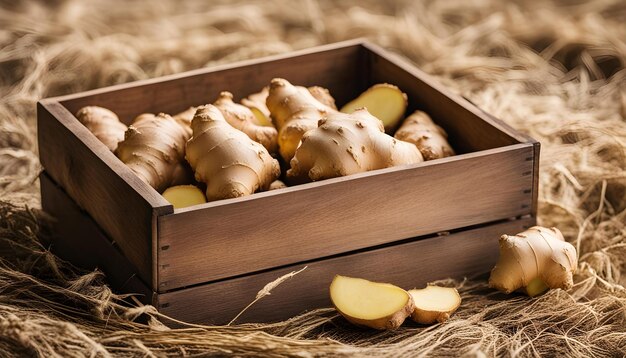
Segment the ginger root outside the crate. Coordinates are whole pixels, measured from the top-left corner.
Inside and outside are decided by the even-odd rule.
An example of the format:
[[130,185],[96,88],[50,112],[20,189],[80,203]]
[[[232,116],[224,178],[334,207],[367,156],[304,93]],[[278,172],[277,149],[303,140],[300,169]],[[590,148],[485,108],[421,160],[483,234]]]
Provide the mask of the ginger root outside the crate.
[[489,280],[490,286],[508,294],[516,290],[521,291],[532,297],[541,294],[546,290],[555,288],[568,289],[573,286],[573,275],[577,269],[577,251],[570,243],[566,242],[558,229],[535,226],[517,235],[504,235],[499,239],[500,251],[500,257],[492,271]]
[[[266,101],[269,94],[269,88],[267,85],[259,92],[251,94],[247,97],[241,100],[241,104],[249,108],[255,116],[259,125],[268,126],[272,126],[271,114],[266,104]],[[331,108],[336,110],[335,100],[327,89],[318,86],[307,87],[311,95],[321,103]]]
[[415,144],[422,154],[425,160],[431,160],[451,156],[455,154],[447,139],[447,134],[442,128],[435,124],[429,115],[424,112],[418,110],[405,119],[401,126],[395,133],[394,137],[401,140]]
[[454,288],[441,287],[432,285],[428,285],[423,289],[413,289],[408,291],[412,297],[415,305],[415,309],[411,315],[412,320],[421,324],[432,324],[437,322],[441,323],[449,319],[452,314],[457,310],[461,303],[461,298],[457,290]]
[[197,187],[193,185],[179,185],[170,187],[165,190],[162,195],[166,200],[172,204],[174,208],[178,209],[200,204],[206,203],[206,199],[204,193]]
[[206,183],[207,187],[206,194],[208,201],[245,196],[252,194],[258,190],[267,190],[272,182],[280,176],[280,167],[278,161],[271,156],[263,145],[250,139],[246,134],[229,125],[219,109],[212,105],[199,106],[192,121],[193,136],[188,141],[186,149],[186,158],[195,172],[196,180]]
[[170,186],[191,183],[191,176],[189,168],[184,159],[185,144],[190,135],[190,130],[170,116],[162,113],[157,115],[147,113],[138,116],[128,128],[124,136],[124,140],[119,143],[115,154],[140,178],[158,191],[161,192]]
[[303,135],[308,131],[317,127],[317,122],[328,113],[336,112],[334,109],[318,101],[306,88],[294,86],[285,79],[275,78],[271,82],[266,103],[272,117],[274,124],[278,130],[278,140],[279,152],[283,159],[287,162],[293,157]]
[[415,307],[411,295],[401,288],[387,283],[379,283],[357,278],[336,275],[330,286],[330,297],[335,308],[344,318],[355,325],[368,327],[380,330],[395,329],[399,327],[407,317],[411,315]]
[[415,145],[394,138],[385,134],[382,122],[373,116],[365,109],[361,109],[349,114],[337,112],[328,114],[324,119],[319,120],[318,127],[307,132],[302,138],[302,142],[290,163],[291,168],[287,172],[287,177],[296,181],[314,181],[400,165],[419,163],[423,161],[423,157]]
[[110,151],[115,152],[119,142],[124,139],[124,134],[127,130],[127,126],[121,122],[116,114],[108,109],[96,106],[87,106],[80,109],[76,114],[76,118],[106,146]]
[[222,91],[216,101],[212,104],[219,109],[227,122],[233,127],[245,133],[248,137],[257,142],[262,144],[270,153],[276,152],[277,146],[277,138],[278,134],[276,129],[272,126],[265,126],[259,125],[253,112],[247,107],[233,102],[233,96],[231,92]]
[[368,89],[356,98],[342,107],[340,111],[349,114],[361,108],[366,108],[370,114],[382,121],[386,132],[391,133],[396,127],[405,114],[408,103],[408,97],[399,88],[393,85],[385,83],[381,83],[373,86]]

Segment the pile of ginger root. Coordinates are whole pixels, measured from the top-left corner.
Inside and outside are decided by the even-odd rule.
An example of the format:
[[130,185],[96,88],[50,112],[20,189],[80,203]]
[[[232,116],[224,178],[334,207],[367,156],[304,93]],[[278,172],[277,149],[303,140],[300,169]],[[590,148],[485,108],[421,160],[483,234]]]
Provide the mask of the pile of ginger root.
[[184,111],[176,114],[148,113],[139,114],[128,126],[110,109],[94,106],[82,107],[76,114],[77,119],[142,180],[159,192],[177,209],[211,201],[247,196],[257,192],[278,189],[291,185],[326,179],[395,166],[413,164],[454,155],[454,151],[448,142],[446,132],[425,113],[419,110],[404,119],[408,104],[407,95],[392,84],[376,84],[339,109],[329,90],[318,86],[308,87],[297,86],[282,78],[275,78],[265,87],[247,96],[237,103],[233,94],[227,91],[221,91],[213,103],[190,107]]

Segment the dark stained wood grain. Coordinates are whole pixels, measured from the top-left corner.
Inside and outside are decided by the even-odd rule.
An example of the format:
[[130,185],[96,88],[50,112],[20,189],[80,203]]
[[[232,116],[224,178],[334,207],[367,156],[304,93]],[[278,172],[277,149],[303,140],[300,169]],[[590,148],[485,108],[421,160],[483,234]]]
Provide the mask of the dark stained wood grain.
[[50,249],[56,255],[78,266],[89,270],[98,269],[104,273],[108,282],[120,292],[136,294],[136,297],[146,304],[153,304],[153,293],[146,284],[141,281],[137,275],[138,270],[129,261],[114,243],[109,240],[89,216],[76,205],[68,195],[44,172],[39,176],[42,199],[42,209],[53,217],[52,229],[53,233]]
[[334,258],[295,265],[262,273],[162,294],[158,298],[158,307],[161,312],[178,319],[191,322],[221,324],[227,323],[248,304],[253,301],[257,293],[268,283],[285,274],[308,266],[306,270],[272,290],[271,295],[264,297],[243,314],[238,322],[263,322],[284,320],[304,311],[322,307],[332,307],[329,297],[328,288],[335,274],[364,278],[381,282],[390,282],[406,289],[424,286],[428,282],[449,277],[458,278],[489,272],[498,258],[498,238],[505,233],[517,233],[535,224],[535,218],[527,217],[451,234]]
[[[537,216],[538,204],[539,180],[539,173],[540,157],[541,143],[523,132],[519,132],[504,123],[499,119],[487,112],[479,108],[478,109],[480,118],[497,126],[513,136],[519,141],[525,143],[529,143],[533,145],[533,157],[527,157],[525,160],[532,161],[533,165],[532,171],[533,183],[531,190],[531,195],[533,199],[530,214],[533,216]],[[474,106],[474,104],[469,100],[469,105]]]
[[533,146],[533,175],[532,198],[532,206],[531,215],[536,217],[538,213],[538,207],[539,185],[539,178],[540,156],[541,143],[531,138]]
[[160,284],[158,292],[336,254],[417,236],[523,215],[530,213],[533,198],[529,190],[533,186],[532,167],[533,144],[518,144],[513,146],[446,158],[405,167],[397,167],[257,194],[249,197],[214,202],[158,217],[159,244],[158,255]]
[[153,217],[154,213],[165,214],[173,212],[172,206],[152,188],[142,181],[127,167],[120,161],[61,105],[50,101],[40,101],[38,105],[38,135],[40,161],[52,179],[68,192],[78,206],[86,211],[96,220],[107,235],[114,239],[119,248],[138,269],[140,277],[145,281],[156,284],[157,278],[153,274],[152,249]]

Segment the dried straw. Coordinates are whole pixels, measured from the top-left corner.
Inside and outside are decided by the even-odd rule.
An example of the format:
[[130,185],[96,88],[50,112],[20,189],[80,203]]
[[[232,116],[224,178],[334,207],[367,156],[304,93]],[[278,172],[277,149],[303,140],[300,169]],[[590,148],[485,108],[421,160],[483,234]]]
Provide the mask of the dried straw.
[[[0,186],[0,306],[0,356],[72,357],[217,355],[261,356],[451,356],[552,355],[575,356],[622,356],[626,349],[626,210],[626,4],[621,0],[602,0],[583,2],[505,2],[496,0],[358,1],[282,1],[212,2],[210,6],[201,0],[148,2],[59,0],[48,2],[24,1],[18,2],[0,1]],[[542,142],[539,221],[544,225],[557,225],[580,251],[580,271],[571,291],[554,291],[535,299],[518,296],[506,297],[487,288],[484,280],[445,281],[459,288],[464,304],[448,323],[427,327],[407,324],[395,332],[374,332],[351,327],[331,309],[316,310],[275,324],[245,324],[215,327],[193,325],[171,330],[161,322],[169,322],[150,306],[127,307],[121,303],[124,297],[111,293],[101,272],[84,272],[60,260],[46,250],[47,217],[35,208],[39,207],[37,175],[40,169],[37,157],[34,101],[41,98],[296,49],[362,35],[404,56],[486,110]]]

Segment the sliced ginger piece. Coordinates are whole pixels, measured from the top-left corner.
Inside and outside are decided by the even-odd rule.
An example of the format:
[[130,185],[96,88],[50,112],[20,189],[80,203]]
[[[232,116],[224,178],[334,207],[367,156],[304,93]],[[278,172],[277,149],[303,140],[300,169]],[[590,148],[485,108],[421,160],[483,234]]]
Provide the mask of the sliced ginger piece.
[[557,288],[568,289],[573,286],[573,275],[577,269],[577,252],[573,245],[565,241],[560,231],[555,228],[547,228],[539,226],[534,226],[523,232],[516,235],[503,235],[500,239],[500,257],[492,271],[489,280],[489,286],[508,294],[516,290],[523,292],[532,297],[540,294],[549,289]]
[[361,108],[366,108],[368,112],[383,122],[385,130],[388,133],[394,130],[404,116],[408,102],[406,94],[402,92],[399,88],[390,84],[384,83],[374,85],[360,95],[355,99],[343,106],[340,111],[349,114]]
[[176,209],[183,208],[199,204],[206,203],[206,198],[202,190],[197,187],[193,185],[180,185],[174,186],[168,188],[163,192],[162,196],[176,208]]
[[415,307],[410,294],[401,288],[387,283],[377,283],[362,279],[336,275],[330,287],[330,294],[333,304],[339,313],[350,322],[356,325],[368,327],[381,330],[398,328],[413,311]]
[[429,285],[425,288],[421,289],[413,289],[408,291],[414,301],[415,309],[411,315],[412,320],[421,324],[432,324],[436,322],[443,322],[449,319],[450,315],[454,313],[461,304],[461,297],[455,288],[449,288]]

